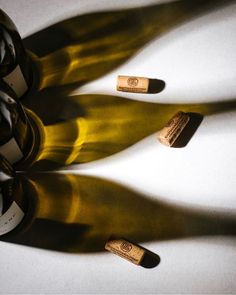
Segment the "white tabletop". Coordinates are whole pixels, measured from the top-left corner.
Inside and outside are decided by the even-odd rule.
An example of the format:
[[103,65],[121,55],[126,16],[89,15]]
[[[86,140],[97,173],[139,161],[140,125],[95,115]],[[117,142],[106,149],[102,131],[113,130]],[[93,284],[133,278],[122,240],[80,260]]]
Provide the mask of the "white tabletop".
[[[234,235],[218,235],[180,238],[176,237],[169,240],[154,238],[136,240],[144,247],[158,254],[162,260],[159,265],[151,269],[136,266],[116,256],[104,251],[75,254],[1,242],[0,259],[1,263],[0,280],[0,293],[38,293],[119,294],[204,293],[213,294],[236,293],[236,239]],[[163,103],[200,103],[234,101],[236,96],[235,78],[236,74],[236,2],[232,1],[226,5],[214,7],[187,21],[154,38],[123,64],[95,80],[75,89],[71,95],[92,94],[111,95],[148,102]],[[205,117],[194,135],[184,148],[169,148],[158,143],[156,133],[143,139],[127,149],[107,158],[90,163],[66,168],[64,172],[97,177],[117,183],[124,188],[128,188],[154,202],[161,202],[203,210],[210,215],[221,216],[222,220],[227,217],[236,218],[236,180],[235,175],[236,153],[236,110],[232,108]],[[24,0],[0,0],[0,6],[14,20],[22,37],[26,38],[55,23],[76,16],[97,12],[120,10],[171,1],[137,0],[96,0],[52,0],[48,1]],[[159,94],[139,95],[131,93],[119,92],[115,90],[116,77],[120,74],[159,78],[165,81],[166,88]]]

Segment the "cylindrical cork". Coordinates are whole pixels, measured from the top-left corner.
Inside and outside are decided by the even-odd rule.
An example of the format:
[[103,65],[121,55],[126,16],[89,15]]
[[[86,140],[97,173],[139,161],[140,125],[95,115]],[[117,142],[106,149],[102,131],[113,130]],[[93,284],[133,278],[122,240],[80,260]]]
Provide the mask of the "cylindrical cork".
[[118,76],[117,81],[117,90],[120,91],[128,92],[143,93],[147,93],[148,91],[149,83],[149,79],[144,77],[126,76]]
[[163,80],[147,78],[146,77],[128,76],[123,76],[119,75],[117,79],[117,90],[119,91],[137,93],[157,93],[162,91],[165,87],[165,83]]
[[180,135],[190,119],[189,115],[181,111],[180,111],[174,115],[169,121],[165,127],[161,130],[158,136],[159,141],[164,144],[168,146],[172,146]]
[[140,265],[145,253],[145,250],[142,248],[124,239],[118,238],[120,239],[114,238],[112,238],[106,243],[105,248],[105,249],[137,265]]

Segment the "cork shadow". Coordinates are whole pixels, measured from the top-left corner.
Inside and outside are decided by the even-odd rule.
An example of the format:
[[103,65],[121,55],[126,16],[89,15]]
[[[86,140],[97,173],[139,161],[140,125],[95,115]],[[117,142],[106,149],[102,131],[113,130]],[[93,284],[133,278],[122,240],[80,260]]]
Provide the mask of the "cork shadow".
[[192,113],[190,112],[186,114],[190,117],[188,118],[190,118],[188,123],[183,130],[180,135],[177,139],[172,146],[172,147],[177,148],[182,148],[186,146],[189,142],[199,127],[201,123],[203,120],[203,115],[199,113]]
[[[214,213],[210,210],[199,210],[178,205],[171,205],[158,199],[151,199],[139,193],[114,182],[103,179],[81,175],[48,173],[41,174],[28,174],[29,178],[24,180],[24,193],[28,197],[30,208],[26,215],[25,220],[12,235],[4,236],[1,240],[23,245],[62,252],[75,253],[87,253],[104,251],[105,245],[110,236],[118,236],[139,243],[150,241],[157,241],[181,239],[190,237],[213,236],[217,235],[226,236],[236,236],[236,216]],[[158,257],[148,251],[143,263],[143,267],[155,267],[160,262]]]
[[148,269],[153,268],[154,268],[160,264],[161,260],[161,259],[159,255],[145,248],[142,248],[146,251],[145,252],[144,256],[140,264],[143,267]]
[[165,81],[158,79],[150,79],[147,94],[156,94],[161,92],[165,89],[166,85]]

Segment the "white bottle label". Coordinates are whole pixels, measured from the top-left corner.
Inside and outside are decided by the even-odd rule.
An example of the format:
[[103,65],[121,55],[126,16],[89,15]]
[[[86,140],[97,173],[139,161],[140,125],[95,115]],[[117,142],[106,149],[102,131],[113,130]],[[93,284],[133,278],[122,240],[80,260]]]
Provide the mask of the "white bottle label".
[[22,220],[24,216],[24,212],[21,209],[17,204],[16,202],[13,202],[9,209],[0,217],[0,235],[6,234],[7,233],[13,230]]
[[15,92],[18,97],[21,97],[28,89],[28,87],[22,72],[20,67],[18,64],[15,69],[9,74],[2,79],[15,91]]
[[12,164],[17,162],[23,158],[23,154],[18,145],[15,139],[13,138],[8,141],[8,142],[1,146],[0,147],[0,154],[1,154]]

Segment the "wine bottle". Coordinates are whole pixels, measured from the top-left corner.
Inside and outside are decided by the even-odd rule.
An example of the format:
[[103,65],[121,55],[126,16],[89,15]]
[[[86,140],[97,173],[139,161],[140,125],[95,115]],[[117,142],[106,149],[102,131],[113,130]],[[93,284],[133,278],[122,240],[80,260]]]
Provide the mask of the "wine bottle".
[[0,8],[0,75],[9,86],[12,87],[18,98],[22,97],[28,90],[32,82],[32,71],[29,58],[25,50],[20,36],[15,25],[6,13],[4,13]]
[[15,95],[12,90],[4,81],[0,80],[0,153],[12,164],[20,162],[27,158],[31,153],[34,146],[35,139],[34,141],[35,136],[28,117],[20,103],[15,99]]
[[0,236],[8,233],[15,229],[22,221],[24,219],[25,213],[27,210],[27,204],[25,196],[23,190],[22,186],[22,182],[18,181],[16,177],[12,167],[8,161],[4,157],[0,155]]

